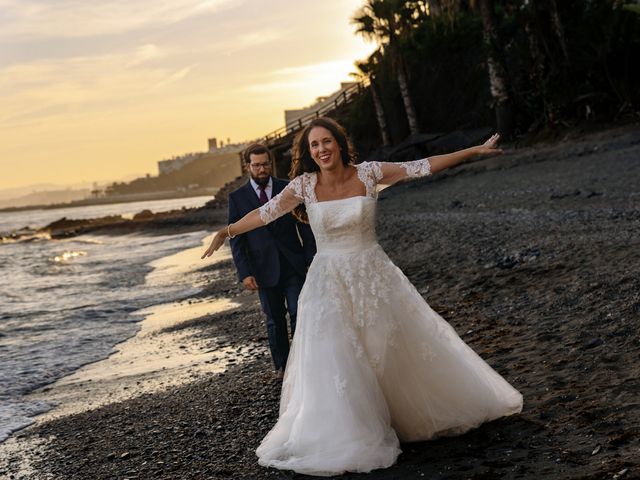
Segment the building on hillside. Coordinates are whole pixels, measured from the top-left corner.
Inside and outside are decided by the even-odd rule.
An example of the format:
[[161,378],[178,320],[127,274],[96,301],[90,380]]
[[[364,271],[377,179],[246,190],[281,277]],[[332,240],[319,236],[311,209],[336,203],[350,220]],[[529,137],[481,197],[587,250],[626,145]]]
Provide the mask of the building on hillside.
[[241,143],[231,143],[230,138],[226,138],[226,144],[223,139],[219,141],[216,137],[208,139],[209,153],[233,153],[238,152],[244,149],[249,144],[245,142]]
[[239,143],[231,144],[229,138],[227,138],[227,143],[221,142],[218,146],[218,140],[215,138],[209,138],[208,143],[209,148],[208,152],[195,152],[173,157],[169,159],[159,161],[158,164],[159,175],[163,175],[180,170],[185,166],[193,161],[206,155],[213,154],[214,159],[216,154],[236,153],[241,151],[248,146],[248,143]]
[[179,156],[175,156],[170,159],[162,160],[158,162],[159,175],[165,175],[165,174],[179,170],[194,160],[198,158],[203,154],[200,153],[190,153],[183,155]]
[[287,130],[291,130],[295,128],[299,128],[310,122],[311,118],[302,120],[304,117],[314,113],[334,103],[338,98],[355,85],[357,85],[357,82],[342,82],[339,90],[327,96],[318,97],[313,105],[301,109],[285,110],[285,123]]

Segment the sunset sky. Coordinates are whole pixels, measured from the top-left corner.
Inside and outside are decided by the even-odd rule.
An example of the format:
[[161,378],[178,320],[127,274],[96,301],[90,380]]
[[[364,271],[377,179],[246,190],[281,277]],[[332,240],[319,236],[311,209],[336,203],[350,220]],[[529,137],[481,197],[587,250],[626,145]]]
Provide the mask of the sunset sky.
[[364,58],[375,48],[354,34],[350,19],[363,0],[170,0],[162,3],[154,0],[0,0],[0,189],[41,183],[72,184],[80,182],[117,180],[134,174],[157,173],[157,161],[184,153],[205,150],[207,137],[230,138],[234,142],[255,138],[284,125],[284,109],[303,107],[339,88],[340,81],[349,81],[354,60]]

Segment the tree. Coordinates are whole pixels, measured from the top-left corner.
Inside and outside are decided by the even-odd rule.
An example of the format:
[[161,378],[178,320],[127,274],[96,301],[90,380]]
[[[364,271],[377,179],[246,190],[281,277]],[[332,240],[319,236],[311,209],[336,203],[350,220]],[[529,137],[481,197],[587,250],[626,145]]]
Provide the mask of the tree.
[[400,49],[400,41],[410,34],[411,24],[408,20],[412,18],[414,11],[404,0],[366,0],[364,5],[351,20],[356,27],[356,32],[367,39],[375,41],[379,44],[381,50],[387,52],[390,56],[400,90],[411,134],[419,134],[417,117],[409,89],[404,62]]
[[356,62],[355,65],[358,70],[357,76],[369,78],[369,86],[372,96],[376,117],[380,132],[380,135],[383,145],[389,145],[391,144],[382,103],[377,91],[377,87],[375,77],[375,67],[379,62],[381,54],[380,50],[376,50],[366,61]]
[[477,2],[483,25],[483,37],[487,53],[487,63],[491,93],[495,109],[497,128],[500,134],[506,139],[511,137],[513,129],[513,117],[511,101],[509,94],[506,70],[500,61],[499,54],[501,50],[495,17],[493,0],[479,0],[471,2],[473,8]]
[[554,32],[560,45],[565,61],[568,62],[569,60],[569,55],[563,26],[558,12],[557,5],[555,0],[547,0],[545,3],[548,8],[549,14],[551,18]]
[[[479,10],[483,25],[483,40],[485,45],[487,66],[491,93],[495,110],[497,127],[503,138],[510,138],[513,130],[513,115],[506,71],[500,59],[501,45],[499,40],[493,0],[434,0],[430,0],[428,4],[429,13],[434,16],[446,16],[449,23],[453,26],[456,18],[467,5],[473,10]],[[422,6],[423,2],[411,2],[414,10],[418,6]],[[555,6],[554,0],[549,1]]]

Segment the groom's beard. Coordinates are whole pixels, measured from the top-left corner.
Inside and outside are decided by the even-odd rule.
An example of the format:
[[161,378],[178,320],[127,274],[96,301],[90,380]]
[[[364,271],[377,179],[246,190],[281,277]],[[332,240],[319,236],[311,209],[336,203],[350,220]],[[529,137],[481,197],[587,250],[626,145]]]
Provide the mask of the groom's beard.
[[269,183],[270,175],[268,174],[264,174],[260,176],[256,176],[252,174],[250,174],[251,177],[256,184],[260,186],[265,186]]

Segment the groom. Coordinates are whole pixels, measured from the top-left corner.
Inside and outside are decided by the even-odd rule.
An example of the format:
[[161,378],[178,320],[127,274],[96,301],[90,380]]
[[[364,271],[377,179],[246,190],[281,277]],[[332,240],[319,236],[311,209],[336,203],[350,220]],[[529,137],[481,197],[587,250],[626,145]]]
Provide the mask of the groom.
[[[282,380],[289,350],[289,339],[287,330],[286,313],[289,313],[292,336],[295,330],[298,297],[306,275],[306,271],[316,251],[315,240],[309,226],[298,221],[290,214],[286,214],[268,225],[238,236],[230,240],[231,250],[240,281],[250,290],[257,290],[266,320],[269,345],[276,371],[276,378]],[[234,223],[248,213],[264,204],[284,189],[288,182],[272,176],[273,156],[266,146],[256,143],[249,146],[243,153],[243,163],[249,175],[249,180],[244,186],[229,194],[228,203],[228,224]]]

